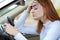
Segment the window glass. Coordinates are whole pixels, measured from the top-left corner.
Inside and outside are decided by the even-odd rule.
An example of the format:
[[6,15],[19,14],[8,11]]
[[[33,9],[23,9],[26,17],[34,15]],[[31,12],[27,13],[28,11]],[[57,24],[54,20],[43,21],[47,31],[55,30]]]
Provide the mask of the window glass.
[[57,12],[60,17],[60,0],[50,0],[52,1]]
[[15,0],[0,0],[0,8],[1,8],[10,3],[14,1]]

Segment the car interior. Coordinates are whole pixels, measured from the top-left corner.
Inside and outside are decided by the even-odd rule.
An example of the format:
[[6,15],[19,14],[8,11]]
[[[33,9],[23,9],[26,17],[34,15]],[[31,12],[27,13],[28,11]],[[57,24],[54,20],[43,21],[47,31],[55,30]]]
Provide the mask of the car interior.
[[[13,36],[8,34],[4,31],[3,27],[5,26],[3,25],[4,23],[10,23],[12,26],[14,26],[14,21],[15,19],[18,19],[19,16],[25,10],[26,10],[29,3],[31,0],[10,0],[8,1],[8,0],[0,0],[0,34],[2,34],[3,33],[3,35],[11,36],[13,40]],[[33,25],[37,25],[38,21],[32,19],[32,14],[30,14],[25,23],[25,24],[29,25],[28,24],[33,24]],[[31,34],[26,34],[26,35],[24,35],[28,40],[39,40],[39,35],[31,35]],[[58,6],[57,7],[55,6],[54,1],[52,1],[56,9],[56,10],[59,16],[60,16],[60,7],[59,4],[60,4],[60,1],[57,1],[56,4],[58,3]],[[32,21],[34,21],[32,22]],[[32,20],[32,21],[31,20]]]

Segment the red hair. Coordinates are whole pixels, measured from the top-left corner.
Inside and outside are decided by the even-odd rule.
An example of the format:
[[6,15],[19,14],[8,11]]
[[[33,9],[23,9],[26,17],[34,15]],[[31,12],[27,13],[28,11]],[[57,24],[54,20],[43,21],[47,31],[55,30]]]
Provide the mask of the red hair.
[[[44,6],[45,10],[43,10],[47,12],[45,14],[48,19],[53,22],[53,21],[58,20],[60,20],[60,19],[52,3],[51,0],[37,0],[42,6],[43,8]],[[37,28],[37,32],[40,33],[43,26],[43,23],[39,20]]]

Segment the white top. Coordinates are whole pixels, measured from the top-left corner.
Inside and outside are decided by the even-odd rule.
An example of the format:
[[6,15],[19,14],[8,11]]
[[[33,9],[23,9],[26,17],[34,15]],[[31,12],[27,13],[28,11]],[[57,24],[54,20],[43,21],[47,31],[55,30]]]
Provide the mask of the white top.
[[[40,34],[40,40],[60,40],[60,31],[59,30],[60,30],[60,27],[59,26],[60,26],[60,21],[57,20],[53,22],[50,21],[44,24],[43,24],[43,27]],[[24,34],[35,34],[35,35],[39,35],[39,34],[36,32],[36,26],[34,27],[34,25],[32,27],[29,27],[27,25],[24,25],[25,21],[28,16],[28,14],[27,11],[24,11],[21,15],[20,18],[15,22],[15,28],[19,31],[20,31],[21,33],[19,33],[14,37],[16,40],[27,40],[21,33],[24,33]],[[33,29],[33,28],[35,28]],[[30,25],[29,25],[30,26]],[[26,27],[25,26],[26,26]]]
[[44,26],[42,29],[41,33],[40,34],[40,40],[60,40],[60,21],[57,20],[57,21],[52,22],[50,21],[45,24],[43,24]]

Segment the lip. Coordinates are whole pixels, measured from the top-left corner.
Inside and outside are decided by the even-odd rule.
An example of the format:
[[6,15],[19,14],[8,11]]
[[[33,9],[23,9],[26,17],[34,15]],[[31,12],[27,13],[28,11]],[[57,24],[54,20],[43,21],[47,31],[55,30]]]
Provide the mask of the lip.
[[36,13],[33,13],[32,16],[35,17],[36,15]]

